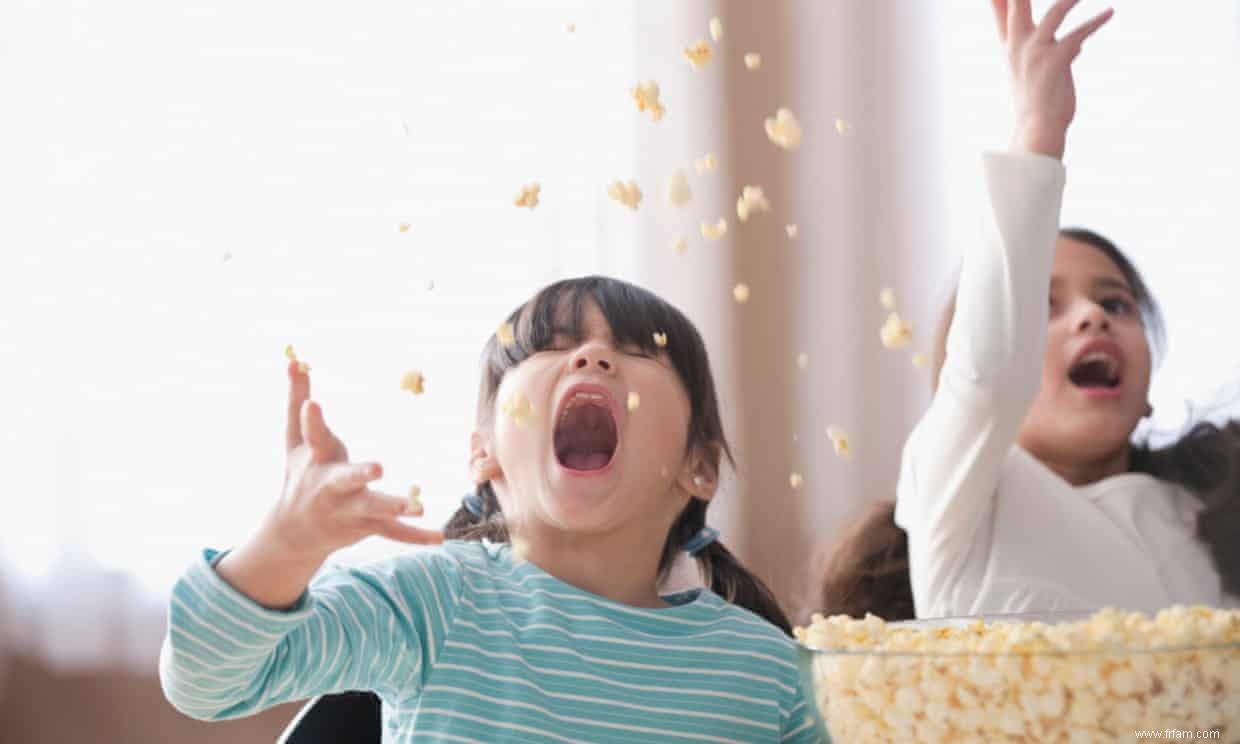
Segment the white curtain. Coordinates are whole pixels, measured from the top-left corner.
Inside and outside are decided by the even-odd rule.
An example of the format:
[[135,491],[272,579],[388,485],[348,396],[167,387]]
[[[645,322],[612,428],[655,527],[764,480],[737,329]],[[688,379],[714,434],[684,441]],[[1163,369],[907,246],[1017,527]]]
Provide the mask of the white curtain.
[[[634,174],[636,116],[627,93],[634,81],[632,5],[581,1],[360,3],[330,7],[288,2],[172,4],[131,0],[121,3],[9,3],[0,8],[1,83],[7,111],[0,147],[0,246],[0,393],[5,481],[0,517],[5,641],[65,668],[115,662],[153,671],[166,589],[197,548],[242,540],[278,494],[282,474],[286,343],[312,366],[313,393],[355,457],[382,461],[388,473],[379,486],[398,493],[421,484],[429,523],[441,524],[469,485],[465,466],[482,344],[508,311],[552,279],[595,271],[631,277],[633,217],[604,196],[608,180]],[[512,205],[523,183],[542,185],[541,206],[531,211]],[[414,398],[397,384],[409,368],[425,372],[427,394]],[[372,556],[404,547],[376,540],[345,552],[342,561]]]

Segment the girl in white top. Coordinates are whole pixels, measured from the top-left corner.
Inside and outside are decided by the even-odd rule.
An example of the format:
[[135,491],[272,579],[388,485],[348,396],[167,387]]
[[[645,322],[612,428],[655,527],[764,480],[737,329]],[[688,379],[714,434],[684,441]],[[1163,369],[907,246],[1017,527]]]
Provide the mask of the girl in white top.
[[895,519],[908,532],[913,593],[918,617],[989,613],[1090,609],[1107,606],[1150,611],[1174,604],[1240,605],[1240,426],[1201,425],[1173,447],[1156,452],[1132,446],[1130,439],[1140,419],[1152,412],[1147,401],[1152,363],[1149,335],[1157,336],[1157,309],[1134,268],[1110,242],[1085,231],[1058,231],[1064,178],[1062,158],[1066,132],[1076,107],[1070,66],[1085,40],[1110,18],[1110,9],[1058,40],[1054,35],[1076,0],[1061,0],[1035,25],[1028,0],[992,0],[1009,58],[1018,125],[1011,153],[986,155],[985,166],[994,224],[989,240],[966,251],[936,397],[905,445]]

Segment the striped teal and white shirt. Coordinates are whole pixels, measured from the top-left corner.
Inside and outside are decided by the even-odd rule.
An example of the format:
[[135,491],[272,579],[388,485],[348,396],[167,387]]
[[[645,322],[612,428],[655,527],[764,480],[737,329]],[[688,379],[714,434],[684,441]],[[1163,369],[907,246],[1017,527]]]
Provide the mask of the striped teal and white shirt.
[[159,673],[166,696],[180,711],[199,719],[241,717],[287,701],[347,690],[374,690],[384,701],[384,742],[446,741],[463,742],[817,742],[827,740],[805,681],[805,659],[792,640],[761,618],[702,588],[667,597],[670,607],[649,610],[616,603],[568,585],[527,562],[514,562],[507,544],[451,542],[369,566],[332,570],[318,577],[292,610],[266,610],[229,586],[212,569],[220,554],[208,550],[174,586]]

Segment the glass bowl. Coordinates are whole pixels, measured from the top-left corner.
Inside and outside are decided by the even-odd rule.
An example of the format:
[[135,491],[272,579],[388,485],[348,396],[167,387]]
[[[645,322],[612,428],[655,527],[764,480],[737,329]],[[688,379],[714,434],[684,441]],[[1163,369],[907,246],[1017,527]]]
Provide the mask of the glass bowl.
[[1200,608],[1170,608],[1153,617],[1115,611],[997,615],[890,623],[871,617],[864,620],[816,617],[810,628],[796,631],[806,652],[806,669],[819,711],[834,744],[897,742],[1130,742],[1140,739],[1240,742],[1240,612]]

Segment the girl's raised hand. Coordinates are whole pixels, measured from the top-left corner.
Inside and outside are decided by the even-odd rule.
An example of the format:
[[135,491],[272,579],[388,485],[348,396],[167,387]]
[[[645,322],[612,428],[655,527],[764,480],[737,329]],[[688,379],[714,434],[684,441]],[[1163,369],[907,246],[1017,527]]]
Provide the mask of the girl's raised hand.
[[1036,25],[1033,20],[1030,0],[992,0],[1000,37],[1006,46],[1012,83],[1016,119],[1015,148],[1062,158],[1067,129],[1075,114],[1076,100],[1071,65],[1080,52],[1084,42],[1112,17],[1113,9],[1107,9],[1058,39],[1056,35],[1066,16],[1079,0],[1058,0]]
[[327,426],[320,406],[309,398],[310,386],[308,375],[300,370],[295,360],[288,364],[289,395],[286,431],[287,456],[284,487],[269,524],[281,548],[299,556],[325,557],[333,551],[375,534],[408,543],[433,544],[443,541],[440,532],[410,526],[397,518],[405,512],[407,500],[368,488],[371,482],[382,477],[382,467],[377,463],[350,463],[346,446]]

